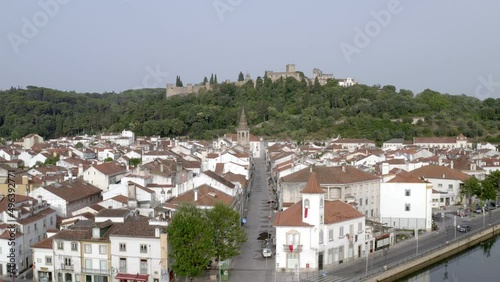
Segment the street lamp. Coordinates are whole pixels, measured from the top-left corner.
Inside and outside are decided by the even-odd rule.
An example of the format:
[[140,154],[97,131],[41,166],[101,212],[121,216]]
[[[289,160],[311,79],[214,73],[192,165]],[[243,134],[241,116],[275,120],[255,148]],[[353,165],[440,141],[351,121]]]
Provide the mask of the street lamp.
[[387,269],[387,266],[386,259],[388,251],[388,247],[387,247],[383,249],[384,261],[384,269]]

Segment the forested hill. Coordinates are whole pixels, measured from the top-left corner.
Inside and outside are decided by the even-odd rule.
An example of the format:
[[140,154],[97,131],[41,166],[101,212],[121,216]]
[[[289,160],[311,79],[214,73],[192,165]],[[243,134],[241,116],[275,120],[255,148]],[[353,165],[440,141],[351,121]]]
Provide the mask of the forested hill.
[[[103,132],[115,132],[127,129],[135,131],[137,135],[184,136],[207,139],[230,132],[235,132],[239,114],[244,105],[252,134],[274,138],[319,139],[340,135],[344,137],[372,139],[379,142],[393,138],[404,138],[408,140],[415,136],[457,136],[460,132],[469,137],[478,137],[482,140],[500,141],[500,99],[487,99],[483,101],[473,97],[442,94],[428,89],[416,95],[407,89],[397,92],[394,86],[375,86],[357,85],[345,88],[338,86],[334,80],[323,86],[316,83],[309,87],[305,81],[297,81],[291,78],[273,83],[268,79],[257,78],[255,89],[251,82],[240,87],[230,84],[218,84],[213,91],[193,95],[165,98],[165,89],[153,89],[131,90],[120,93],[76,93],[31,86],[26,89],[12,89],[0,92],[0,137],[17,139],[30,133],[37,133],[46,138]],[[414,118],[424,118],[413,124]]]

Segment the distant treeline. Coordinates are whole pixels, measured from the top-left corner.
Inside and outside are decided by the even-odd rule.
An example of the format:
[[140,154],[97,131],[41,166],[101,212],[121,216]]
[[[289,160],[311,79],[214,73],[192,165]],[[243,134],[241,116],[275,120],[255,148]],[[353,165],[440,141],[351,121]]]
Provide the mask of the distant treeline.
[[119,93],[77,93],[32,86],[22,89],[12,88],[6,91],[0,91],[0,138],[17,139],[30,133],[37,133],[45,138],[51,138],[81,134],[95,134],[101,132],[116,132],[126,129],[133,130],[137,135],[186,136],[199,139],[210,139],[235,130],[241,108],[245,108],[251,133],[275,139],[289,138],[294,140],[321,139],[337,136],[356,138],[367,138],[380,142],[394,138],[410,139],[416,136],[456,136],[462,133],[468,137],[488,141],[500,141],[500,99],[487,99],[482,101],[474,97],[444,94],[429,89],[415,95],[409,90],[398,90],[392,85],[380,86],[357,85],[350,87],[340,87],[334,79],[322,86],[317,82],[311,85],[304,80],[300,81],[290,78],[274,82],[269,79],[258,78],[255,88],[251,82],[239,87],[232,84],[217,84],[212,90],[193,95],[165,98],[165,89],[150,89],[130,90]]

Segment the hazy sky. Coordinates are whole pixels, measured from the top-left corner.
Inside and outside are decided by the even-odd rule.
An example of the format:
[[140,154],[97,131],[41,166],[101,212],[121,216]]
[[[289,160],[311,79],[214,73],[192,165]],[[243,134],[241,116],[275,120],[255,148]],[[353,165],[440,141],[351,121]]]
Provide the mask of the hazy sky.
[[418,92],[426,88],[453,94],[466,94],[483,99],[487,97],[500,98],[500,0],[474,1],[459,0],[341,1],[326,0],[308,1],[278,0],[271,1],[257,0],[152,0],[148,1],[116,0],[48,0],[32,1],[6,0],[0,2],[0,89],[31,85],[83,92],[121,91],[132,88],[161,87],[174,81],[179,74],[184,83],[197,83],[216,72],[219,81],[227,79],[236,80],[239,72],[249,73],[252,78],[263,75],[265,70],[284,71],[286,64],[293,63],[309,77],[315,67],[340,79],[349,76],[364,84],[388,84]]

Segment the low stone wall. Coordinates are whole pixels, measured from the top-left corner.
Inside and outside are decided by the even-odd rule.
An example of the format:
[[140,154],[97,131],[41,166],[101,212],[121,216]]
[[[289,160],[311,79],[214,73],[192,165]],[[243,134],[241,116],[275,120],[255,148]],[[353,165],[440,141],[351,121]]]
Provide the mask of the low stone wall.
[[444,246],[435,251],[407,262],[395,267],[391,268],[384,272],[374,276],[370,277],[369,281],[379,281],[383,282],[396,281],[410,274],[443,260],[471,247],[481,242],[500,234],[500,224],[498,224],[473,234],[472,235]]

